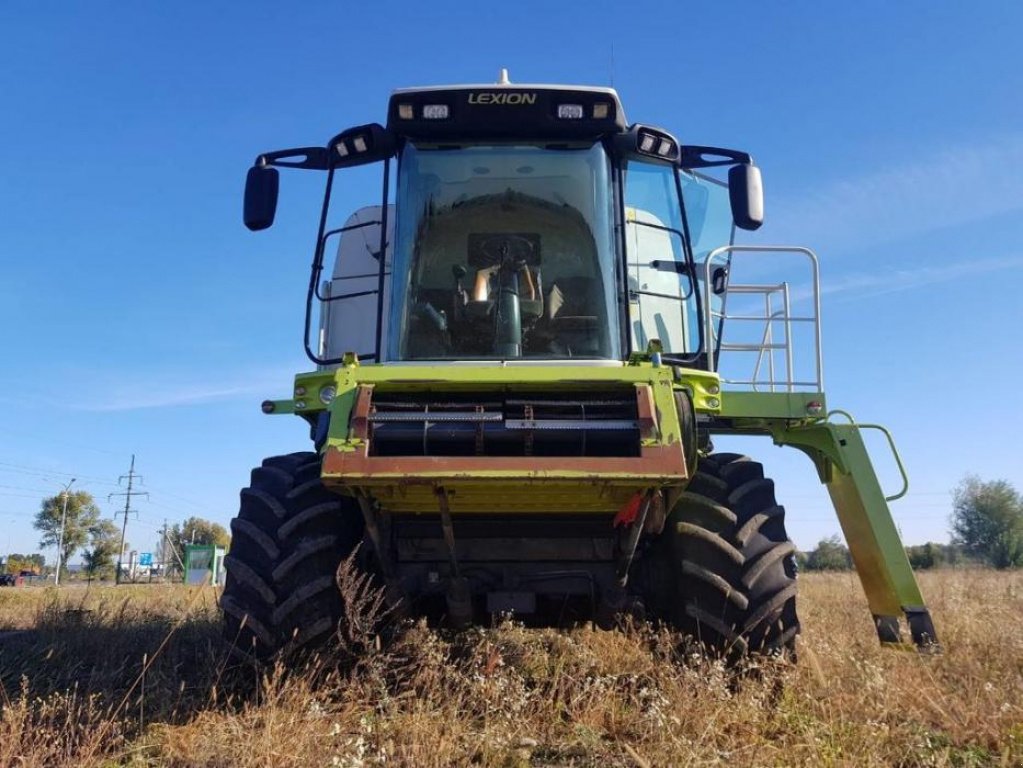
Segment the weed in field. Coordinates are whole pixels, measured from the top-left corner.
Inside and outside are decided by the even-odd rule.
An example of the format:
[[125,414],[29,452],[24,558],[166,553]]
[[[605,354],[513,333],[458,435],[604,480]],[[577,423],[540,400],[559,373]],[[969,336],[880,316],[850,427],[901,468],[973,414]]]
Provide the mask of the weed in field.
[[800,603],[804,629],[798,665],[768,659],[739,677],[656,628],[641,626],[622,632],[533,630],[510,621],[462,632],[437,631],[417,622],[398,623],[389,642],[378,643],[364,619],[374,604],[369,590],[358,613],[342,621],[340,642],[318,654],[267,667],[230,659],[220,643],[215,590],[156,586],[84,591],[20,590],[0,591],[0,629],[31,630],[0,639],[0,765],[241,765],[587,766],[700,764],[966,766],[1023,764],[1023,574],[951,571],[921,575],[946,651],[936,658],[879,647],[857,581],[843,573],[802,576]]

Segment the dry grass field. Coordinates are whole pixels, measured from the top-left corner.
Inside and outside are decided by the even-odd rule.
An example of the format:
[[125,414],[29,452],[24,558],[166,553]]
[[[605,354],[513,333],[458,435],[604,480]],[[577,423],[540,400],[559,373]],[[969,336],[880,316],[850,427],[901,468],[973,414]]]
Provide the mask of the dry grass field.
[[449,635],[410,625],[381,647],[371,640],[357,659],[340,650],[304,661],[296,672],[230,661],[219,642],[215,590],[166,586],[55,590],[0,589],[0,765],[5,766],[379,766],[666,766],[726,764],[730,766],[1023,766],[1023,574],[965,570],[922,574],[922,582],[946,650],[939,656],[879,648],[859,585],[852,574],[808,574],[801,577],[800,609],[804,627],[797,666],[777,661],[737,676],[695,653],[678,657],[667,635],[644,628],[626,632],[527,630],[513,624]]

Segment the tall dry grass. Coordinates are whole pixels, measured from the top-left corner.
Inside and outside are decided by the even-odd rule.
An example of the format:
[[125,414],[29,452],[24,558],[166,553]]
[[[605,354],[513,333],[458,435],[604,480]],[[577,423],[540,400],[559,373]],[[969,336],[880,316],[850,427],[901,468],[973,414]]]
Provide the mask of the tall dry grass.
[[[800,607],[803,623],[799,665],[771,662],[738,677],[697,653],[679,658],[669,635],[644,627],[627,632],[528,630],[513,624],[458,633],[436,632],[414,623],[385,644],[370,642],[356,663],[337,651],[302,660],[293,670],[230,662],[219,642],[214,591],[179,587],[129,587],[69,591],[0,590],[0,632],[13,627],[30,631],[0,637],[0,765],[345,766],[403,765],[560,766],[788,765],[1023,766],[1023,575],[978,571],[924,573],[921,579],[946,651],[935,657],[879,647],[858,581],[850,574],[802,575]],[[348,631],[347,643],[362,642]]]

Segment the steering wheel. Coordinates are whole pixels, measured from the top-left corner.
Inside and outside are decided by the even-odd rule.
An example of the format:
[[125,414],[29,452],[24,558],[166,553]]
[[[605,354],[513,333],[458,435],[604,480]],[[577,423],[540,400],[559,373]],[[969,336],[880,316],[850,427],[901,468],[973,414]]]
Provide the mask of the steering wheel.
[[536,251],[536,244],[528,238],[520,235],[496,234],[485,238],[478,246],[480,254],[488,266],[518,266],[526,264],[535,259]]

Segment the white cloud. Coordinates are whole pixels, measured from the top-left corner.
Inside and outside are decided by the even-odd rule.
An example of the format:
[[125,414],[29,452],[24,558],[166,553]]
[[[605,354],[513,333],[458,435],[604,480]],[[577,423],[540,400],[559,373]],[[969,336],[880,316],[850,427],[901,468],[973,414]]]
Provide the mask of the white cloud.
[[1015,269],[1023,269],[1023,256],[1008,256],[976,260],[964,259],[952,264],[930,267],[917,267],[910,269],[890,269],[869,273],[851,273],[822,283],[821,294],[878,295],[911,289],[965,277],[974,277],[978,275]]
[[[964,258],[945,265],[895,268],[890,266],[882,266],[870,272],[849,272],[836,276],[822,276],[820,291],[822,297],[830,297],[828,301],[841,301],[855,297],[873,296],[909,290],[962,278],[973,279],[980,275],[1011,270],[1023,270],[1023,254],[972,260]],[[808,280],[790,282],[789,300],[794,305],[809,301],[813,294]],[[729,314],[747,314],[759,316],[762,311],[763,303],[748,298],[744,301],[730,300]],[[759,282],[744,275],[740,282]]]
[[236,370],[222,376],[213,371],[203,382],[184,375],[155,371],[140,374],[136,372],[129,378],[119,378],[113,383],[106,381],[108,374],[95,376],[77,390],[84,393],[80,398],[65,404],[72,410],[94,412],[111,412],[178,407],[198,406],[231,399],[264,397],[290,393],[294,374],[303,369],[299,367],[283,368],[278,369],[255,371],[240,376]]
[[958,225],[1023,208],[1023,134],[992,139],[984,143],[949,148],[878,171],[832,183],[791,198],[768,199],[769,209],[765,233],[775,240],[807,243],[823,249],[846,248],[888,241],[948,226]]
[[255,395],[259,390],[253,386],[247,387],[243,386],[222,388],[208,388],[187,385],[178,389],[148,390],[128,394],[116,395],[110,397],[76,404],[71,406],[77,410],[107,412],[198,405],[245,395]]

